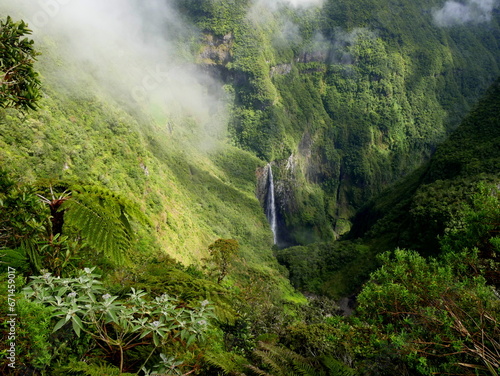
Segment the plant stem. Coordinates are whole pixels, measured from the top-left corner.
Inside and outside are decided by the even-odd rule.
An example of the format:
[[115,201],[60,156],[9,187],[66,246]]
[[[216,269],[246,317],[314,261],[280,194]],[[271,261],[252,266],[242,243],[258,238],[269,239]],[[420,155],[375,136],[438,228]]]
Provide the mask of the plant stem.
[[156,350],[157,346],[155,346],[148,356],[143,364],[140,368],[138,372],[136,374],[138,375],[140,371],[141,371],[144,366],[145,368],[145,366],[150,358],[154,352]]

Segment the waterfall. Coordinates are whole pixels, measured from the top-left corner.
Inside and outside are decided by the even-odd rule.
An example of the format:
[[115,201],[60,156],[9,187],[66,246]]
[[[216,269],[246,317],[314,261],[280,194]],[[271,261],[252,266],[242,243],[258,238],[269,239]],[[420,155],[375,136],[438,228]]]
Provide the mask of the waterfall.
[[277,219],[276,206],[274,192],[274,186],[272,169],[270,164],[267,165],[268,173],[268,189],[266,203],[266,216],[270,224],[273,235],[274,244],[277,244],[277,229],[278,231]]

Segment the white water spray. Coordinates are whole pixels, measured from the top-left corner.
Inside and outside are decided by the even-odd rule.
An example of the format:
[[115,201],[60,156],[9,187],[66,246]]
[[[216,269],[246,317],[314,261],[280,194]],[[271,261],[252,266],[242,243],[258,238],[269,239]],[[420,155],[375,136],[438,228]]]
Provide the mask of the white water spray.
[[267,165],[268,173],[268,190],[266,206],[266,216],[270,224],[273,235],[274,244],[277,244],[277,233],[278,227],[277,223],[276,206],[274,192],[274,186],[272,169],[270,164]]

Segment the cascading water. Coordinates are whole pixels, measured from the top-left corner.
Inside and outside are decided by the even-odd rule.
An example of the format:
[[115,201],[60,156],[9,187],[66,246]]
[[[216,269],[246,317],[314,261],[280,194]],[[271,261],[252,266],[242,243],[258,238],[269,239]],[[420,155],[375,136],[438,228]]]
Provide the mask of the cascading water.
[[274,192],[274,186],[272,169],[270,164],[267,165],[268,175],[268,189],[266,203],[266,216],[270,224],[273,235],[274,244],[278,244],[278,239],[277,234],[278,228],[277,219],[276,206]]

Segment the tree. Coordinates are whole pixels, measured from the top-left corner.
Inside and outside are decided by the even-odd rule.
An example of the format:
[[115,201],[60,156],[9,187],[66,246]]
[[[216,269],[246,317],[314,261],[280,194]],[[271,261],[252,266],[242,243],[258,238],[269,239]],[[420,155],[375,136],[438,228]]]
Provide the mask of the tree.
[[237,240],[233,239],[219,239],[207,247],[211,255],[213,260],[216,264],[218,268],[219,274],[217,281],[219,285],[228,273],[231,260],[235,257],[239,250],[239,244]]
[[33,33],[24,21],[14,22],[9,15],[5,21],[0,22],[0,108],[7,108],[11,107],[23,110],[32,109],[36,109],[36,103],[41,98],[40,89],[41,84],[38,78],[38,73],[34,70],[33,65],[38,54],[33,47],[34,41],[23,36]]

